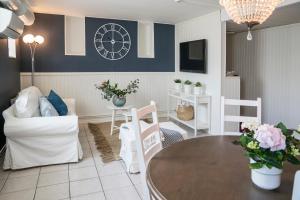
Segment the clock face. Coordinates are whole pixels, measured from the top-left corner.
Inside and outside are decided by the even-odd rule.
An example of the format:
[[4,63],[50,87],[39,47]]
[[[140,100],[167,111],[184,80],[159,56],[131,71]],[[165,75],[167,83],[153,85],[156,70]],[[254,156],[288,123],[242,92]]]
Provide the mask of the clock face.
[[117,60],[121,59],[126,56],[126,55],[129,51],[131,46],[131,41],[130,36],[126,29],[121,26],[121,25],[114,23],[109,23],[102,25],[96,32],[94,38],[94,44],[97,51],[103,58],[110,60]]

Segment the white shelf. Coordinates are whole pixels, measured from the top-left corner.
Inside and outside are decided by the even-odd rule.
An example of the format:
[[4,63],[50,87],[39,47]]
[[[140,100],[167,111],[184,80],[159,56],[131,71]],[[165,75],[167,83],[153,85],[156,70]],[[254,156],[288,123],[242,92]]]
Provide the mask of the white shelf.
[[[177,114],[174,110],[173,112],[170,112],[169,117],[193,129],[195,129],[195,119],[187,121],[180,120],[177,116]],[[197,124],[197,128],[198,130],[209,129],[209,124],[204,122],[200,122],[198,123]]]
[[[173,89],[169,89],[168,92],[168,117],[193,129],[194,129],[194,133],[196,137],[197,131],[200,130],[208,130],[208,132],[210,132],[211,120],[211,96],[207,95],[201,95],[187,94],[181,91],[180,91]],[[177,106],[178,105],[180,101],[186,102],[194,107],[194,119],[189,121],[184,121],[177,118],[177,114],[174,108],[174,104]],[[198,112],[200,108],[204,106],[207,108],[206,116],[202,116],[202,112]],[[171,106],[171,101],[173,99],[173,103]],[[175,104],[174,102],[174,98],[177,102],[175,100]],[[202,118],[200,122],[200,120],[201,116]],[[201,121],[205,121],[206,122],[201,122]]]
[[186,97],[179,95],[169,94],[169,96],[177,99],[185,101],[190,103],[194,103],[194,100],[188,97]]

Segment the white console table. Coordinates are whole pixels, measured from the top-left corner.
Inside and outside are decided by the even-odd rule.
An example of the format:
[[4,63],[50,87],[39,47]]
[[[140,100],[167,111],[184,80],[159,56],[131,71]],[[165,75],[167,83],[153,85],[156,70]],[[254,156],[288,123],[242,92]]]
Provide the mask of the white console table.
[[[211,96],[207,95],[188,95],[182,92],[178,91],[174,89],[169,89],[168,92],[168,117],[189,127],[195,130],[194,131],[195,136],[197,136],[197,131],[200,130],[207,130],[209,134],[210,133],[211,127]],[[176,107],[182,102],[186,102],[193,106],[194,108],[194,119],[189,121],[184,121],[177,118]],[[206,112],[205,121],[200,119],[201,111],[199,114],[199,107],[203,104],[206,108]]]

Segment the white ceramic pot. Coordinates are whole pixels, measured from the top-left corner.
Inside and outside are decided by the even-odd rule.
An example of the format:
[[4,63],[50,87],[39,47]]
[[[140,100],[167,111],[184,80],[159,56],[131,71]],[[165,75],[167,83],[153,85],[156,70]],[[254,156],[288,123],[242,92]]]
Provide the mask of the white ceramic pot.
[[202,87],[194,87],[194,95],[201,95],[204,93],[202,91]]
[[176,91],[181,91],[182,89],[182,84],[180,83],[175,83],[175,85],[174,86]]
[[[282,169],[280,169],[273,167],[270,169],[266,167],[264,167],[260,169],[252,169],[251,172],[251,178],[253,183],[257,186],[263,189],[268,190],[272,190],[277,188],[280,186],[281,180]],[[251,160],[250,162],[252,163],[256,161]]]
[[184,93],[188,95],[190,95],[192,91],[192,85],[184,85]]

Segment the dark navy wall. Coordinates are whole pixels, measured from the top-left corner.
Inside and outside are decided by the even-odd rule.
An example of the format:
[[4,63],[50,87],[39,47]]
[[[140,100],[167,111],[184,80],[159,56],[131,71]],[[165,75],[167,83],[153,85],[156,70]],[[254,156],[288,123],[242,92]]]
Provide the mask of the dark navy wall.
[[[64,56],[64,16],[60,15],[40,14],[36,14],[36,19],[33,25],[25,28],[25,33],[39,34],[45,36],[45,43],[37,49],[36,56],[36,71],[41,72],[107,72],[111,71],[120,72],[171,72],[175,71],[175,35],[174,25],[158,24],[154,24],[155,40],[155,58],[137,58],[137,21],[131,21],[94,18],[86,18],[86,56]],[[117,23],[124,27],[130,35],[132,44],[129,53],[122,59],[114,61],[107,60],[101,57],[96,50],[93,42],[95,33],[99,27],[107,23]],[[27,72],[31,71],[29,52],[28,47],[22,43],[21,47],[22,59],[21,72]]]
[[17,58],[8,58],[8,54],[7,39],[0,39],[0,150],[5,143],[5,136],[3,132],[3,128],[4,120],[2,116],[2,112],[10,106],[10,99],[14,97],[18,94],[20,87],[20,58],[18,40],[17,43]]

